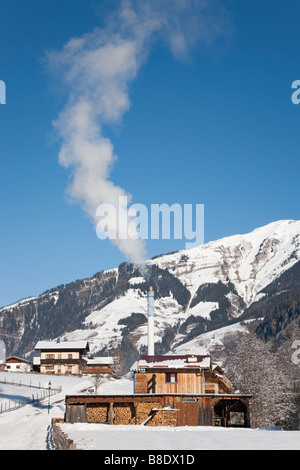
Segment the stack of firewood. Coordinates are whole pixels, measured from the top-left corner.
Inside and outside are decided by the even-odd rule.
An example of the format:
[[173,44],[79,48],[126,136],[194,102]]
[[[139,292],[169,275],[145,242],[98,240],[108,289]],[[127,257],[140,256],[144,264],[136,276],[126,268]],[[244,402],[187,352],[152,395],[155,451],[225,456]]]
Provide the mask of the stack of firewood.
[[117,425],[120,424],[135,424],[135,414],[134,405],[131,403],[117,403],[119,404],[114,404],[113,409],[113,424]]
[[100,405],[102,404],[99,404],[95,405],[88,405],[86,411],[86,420],[87,422],[100,423],[108,423],[109,421],[109,406],[106,404]]
[[112,423],[115,425],[131,425],[138,424],[136,425],[144,424],[147,426],[176,426],[177,420],[177,410],[162,408],[159,402],[137,403],[136,411],[133,403],[114,403],[112,410],[108,404],[89,404],[86,409],[86,421],[96,423],[111,423],[110,413],[112,412]]
[[177,424],[177,410],[154,410],[152,418],[144,425],[149,426],[176,426]]
[[138,403],[137,408],[137,424],[141,424],[145,422],[149,417],[152,413],[152,409],[155,408],[160,407],[160,403],[151,402],[149,403]]

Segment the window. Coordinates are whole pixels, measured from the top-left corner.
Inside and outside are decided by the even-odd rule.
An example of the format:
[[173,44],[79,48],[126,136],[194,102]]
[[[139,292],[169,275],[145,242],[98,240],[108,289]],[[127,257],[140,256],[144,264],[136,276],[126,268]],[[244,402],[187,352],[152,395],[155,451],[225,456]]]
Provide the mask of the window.
[[53,354],[46,354],[46,359],[54,359],[55,357],[55,355]]
[[177,383],[177,373],[166,373],[166,382],[169,383]]
[[72,354],[68,354],[68,359],[72,359]]

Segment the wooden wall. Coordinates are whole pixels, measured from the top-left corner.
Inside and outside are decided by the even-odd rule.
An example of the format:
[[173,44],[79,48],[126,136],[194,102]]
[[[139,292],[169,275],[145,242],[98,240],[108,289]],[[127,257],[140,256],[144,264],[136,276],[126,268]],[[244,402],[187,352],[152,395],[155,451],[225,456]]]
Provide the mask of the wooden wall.
[[220,394],[228,393],[232,393],[232,388],[231,384],[227,378],[222,374],[215,374],[213,370],[208,370],[206,371],[205,372],[205,393],[222,393]]
[[85,369],[84,368],[84,373],[99,374],[109,374],[109,376],[112,372],[111,367],[108,365],[87,365]]
[[186,393],[199,394],[203,393],[202,384],[203,386],[203,376],[199,371],[182,369],[171,371],[169,373],[177,373],[177,378],[176,383],[171,383],[166,381],[166,373],[158,369],[154,369],[149,372],[144,373],[140,372],[136,373],[135,378],[135,393],[139,394],[152,393]]
[[[139,424],[144,424],[150,426],[170,425],[175,426],[193,426],[204,425],[209,426],[213,425],[213,409],[210,399],[198,399],[194,401],[185,400],[180,397],[170,396],[166,396],[159,399],[153,395],[149,402],[144,397],[141,402],[132,399],[132,401],[124,399],[121,401],[116,397],[110,400],[97,402],[97,399],[93,402],[79,403],[75,403],[67,405],[66,416],[66,421],[71,423],[78,422],[104,423],[117,425],[124,424],[128,425]],[[170,406],[170,410],[165,409]]]
[[223,416],[223,425],[227,425],[230,411],[237,411],[244,412],[246,417],[245,426],[250,428],[250,419],[248,411],[249,396],[238,396],[234,394],[228,395],[195,396],[189,395],[157,395],[150,394],[146,395],[107,396],[93,395],[66,396],[66,414],[65,418],[66,422],[93,422],[115,424],[143,424],[153,426],[167,425],[178,426],[213,426],[216,413]]

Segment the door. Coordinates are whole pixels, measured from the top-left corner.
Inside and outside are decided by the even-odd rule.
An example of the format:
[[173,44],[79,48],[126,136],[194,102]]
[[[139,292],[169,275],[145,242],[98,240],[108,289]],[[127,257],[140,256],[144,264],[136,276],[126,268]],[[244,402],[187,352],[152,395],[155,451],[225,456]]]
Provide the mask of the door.
[[85,404],[69,404],[67,407],[67,411],[66,422],[71,423],[82,422],[86,422]]
[[198,402],[178,402],[180,403],[176,403],[176,407],[179,411],[178,412],[177,425],[180,426],[198,426],[199,424],[199,420],[198,416],[199,412],[199,406]]

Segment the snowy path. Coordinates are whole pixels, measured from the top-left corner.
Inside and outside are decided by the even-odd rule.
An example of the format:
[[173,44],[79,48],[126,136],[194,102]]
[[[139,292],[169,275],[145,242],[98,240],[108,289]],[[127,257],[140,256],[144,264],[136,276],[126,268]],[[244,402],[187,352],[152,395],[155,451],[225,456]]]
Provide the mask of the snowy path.
[[38,406],[30,405],[11,411],[4,413],[0,415],[0,450],[44,450],[53,448],[51,444],[50,427],[52,417],[63,417],[64,401],[51,407],[49,415],[47,404]]
[[[9,381],[14,377],[16,382],[21,381],[25,383],[30,380],[33,385],[36,380],[37,386],[42,381],[48,383],[50,378],[53,387],[62,387],[62,391],[58,394],[51,396],[50,400],[51,406],[48,411],[48,397],[41,403],[37,403],[29,404],[17,409],[0,414],[0,450],[49,450],[53,449],[51,432],[51,421],[52,417],[63,418],[65,405],[65,395],[69,393],[78,393],[83,389],[91,385],[90,379],[58,376],[44,376],[41,374],[19,374],[0,372],[0,380],[5,380]],[[13,386],[1,383],[0,388],[0,402],[8,400],[15,401],[17,396],[26,396],[32,394],[32,389],[28,389],[28,395],[25,391],[25,387]]]

